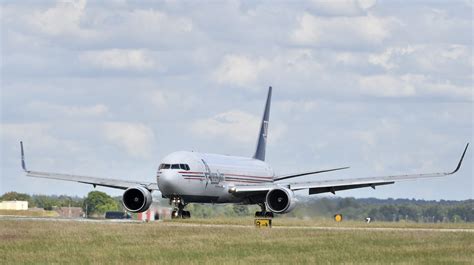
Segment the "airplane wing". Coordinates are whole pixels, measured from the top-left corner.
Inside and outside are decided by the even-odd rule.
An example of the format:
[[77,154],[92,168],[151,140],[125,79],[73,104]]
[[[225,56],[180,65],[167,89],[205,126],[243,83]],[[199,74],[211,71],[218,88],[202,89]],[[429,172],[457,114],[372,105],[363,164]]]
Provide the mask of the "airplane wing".
[[25,172],[27,176],[31,177],[44,178],[55,179],[60,180],[77,182],[86,184],[90,184],[94,186],[102,186],[111,188],[122,189],[124,190],[136,186],[143,186],[149,190],[158,190],[157,184],[144,181],[132,181],[116,179],[105,178],[85,176],[66,174],[47,172],[33,171],[27,170],[25,162],[23,146],[23,142],[20,142],[21,150],[22,167]]
[[336,191],[353,189],[367,187],[371,187],[375,189],[376,186],[392,184],[399,181],[413,180],[420,179],[441,177],[451,175],[457,172],[460,168],[464,157],[469,145],[469,142],[466,146],[457,166],[452,172],[440,173],[419,174],[386,176],[363,178],[329,180],[302,182],[298,182],[278,183],[255,185],[235,186],[230,188],[228,192],[236,194],[243,193],[243,194],[260,193],[270,190],[277,187],[286,187],[293,191],[298,190],[309,189],[309,194],[315,194],[329,192],[335,194]]
[[324,173],[334,171],[346,169],[350,168],[348,167],[340,167],[342,168],[338,168],[323,170],[308,172],[292,173],[294,174],[280,175],[275,177],[274,180],[275,181],[279,181],[287,179],[292,178],[309,175],[316,174]]

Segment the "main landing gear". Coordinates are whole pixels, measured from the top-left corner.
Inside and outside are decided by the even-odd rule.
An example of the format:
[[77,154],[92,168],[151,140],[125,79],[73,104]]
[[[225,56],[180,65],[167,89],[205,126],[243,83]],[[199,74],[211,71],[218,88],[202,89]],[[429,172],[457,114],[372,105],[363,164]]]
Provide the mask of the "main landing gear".
[[267,213],[266,208],[264,203],[259,203],[261,204],[257,204],[261,207],[261,211],[257,211],[255,214],[255,217],[258,218],[273,218],[274,216],[273,212],[268,212]]
[[171,217],[172,219],[176,219],[180,218],[185,219],[191,218],[191,215],[189,211],[185,211],[184,209],[187,204],[185,204],[182,198],[178,197],[173,197],[171,198],[170,199],[170,205],[173,204],[174,204],[174,209],[172,212]]

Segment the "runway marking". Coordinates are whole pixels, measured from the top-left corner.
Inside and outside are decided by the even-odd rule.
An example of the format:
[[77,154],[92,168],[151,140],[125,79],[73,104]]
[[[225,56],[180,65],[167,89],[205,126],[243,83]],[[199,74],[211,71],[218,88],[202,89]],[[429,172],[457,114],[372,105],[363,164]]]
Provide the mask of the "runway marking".
[[[282,226],[274,225],[271,229],[293,229],[314,230],[337,231],[382,231],[405,232],[446,232],[450,233],[461,232],[474,233],[474,229],[454,228],[407,228],[385,227],[335,227],[327,226],[329,227],[321,226]],[[84,218],[75,219],[42,217],[9,216],[0,216],[0,221],[4,220],[11,221],[47,221],[70,222],[86,222],[107,224],[128,223],[140,224],[145,222],[138,220],[123,220],[105,219],[82,219]],[[158,221],[160,225],[171,227],[192,227],[215,228],[239,228],[256,229],[253,225],[223,224],[210,224],[188,223],[173,222],[168,220],[169,221]]]

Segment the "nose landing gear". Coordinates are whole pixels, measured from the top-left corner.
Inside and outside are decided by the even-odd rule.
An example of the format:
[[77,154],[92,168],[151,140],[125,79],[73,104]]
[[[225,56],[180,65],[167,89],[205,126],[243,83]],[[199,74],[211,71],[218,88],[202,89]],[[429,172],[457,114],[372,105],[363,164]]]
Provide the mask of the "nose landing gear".
[[189,211],[185,211],[184,209],[187,204],[185,203],[181,197],[177,196],[178,197],[174,197],[170,198],[170,205],[174,204],[174,209],[172,212],[171,217],[172,219],[176,219],[180,218],[185,219],[191,218],[191,215]]
[[261,211],[259,211],[255,212],[255,217],[258,218],[273,218],[274,216],[273,212],[267,212],[266,209],[265,203],[259,203],[261,204],[257,204],[261,207]]

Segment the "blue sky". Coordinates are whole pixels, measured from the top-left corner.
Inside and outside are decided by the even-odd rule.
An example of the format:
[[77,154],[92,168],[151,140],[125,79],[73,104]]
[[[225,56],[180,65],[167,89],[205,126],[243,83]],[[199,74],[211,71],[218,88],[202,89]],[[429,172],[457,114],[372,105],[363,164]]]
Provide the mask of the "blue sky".
[[[20,169],[19,140],[25,141],[28,165],[31,169],[115,178],[153,180],[159,160],[172,151],[189,150],[247,156],[254,152],[259,123],[268,86],[274,87],[267,160],[279,174],[351,165],[349,170],[316,176],[317,179],[362,177],[408,173],[448,171],[454,168],[466,142],[473,142],[473,46],[472,1],[414,1],[408,2],[363,0],[325,1],[132,1],[111,1],[3,1],[1,5],[1,165],[0,194],[12,190],[29,193],[84,195],[93,188],[86,185],[25,177]],[[342,196],[389,198],[456,199],[473,198],[473,151],[469,150],[460,173],[447,178],[402,183],[373,189],[363,189],[337,193]],[[120,191],[98,188],[118,196]]]

